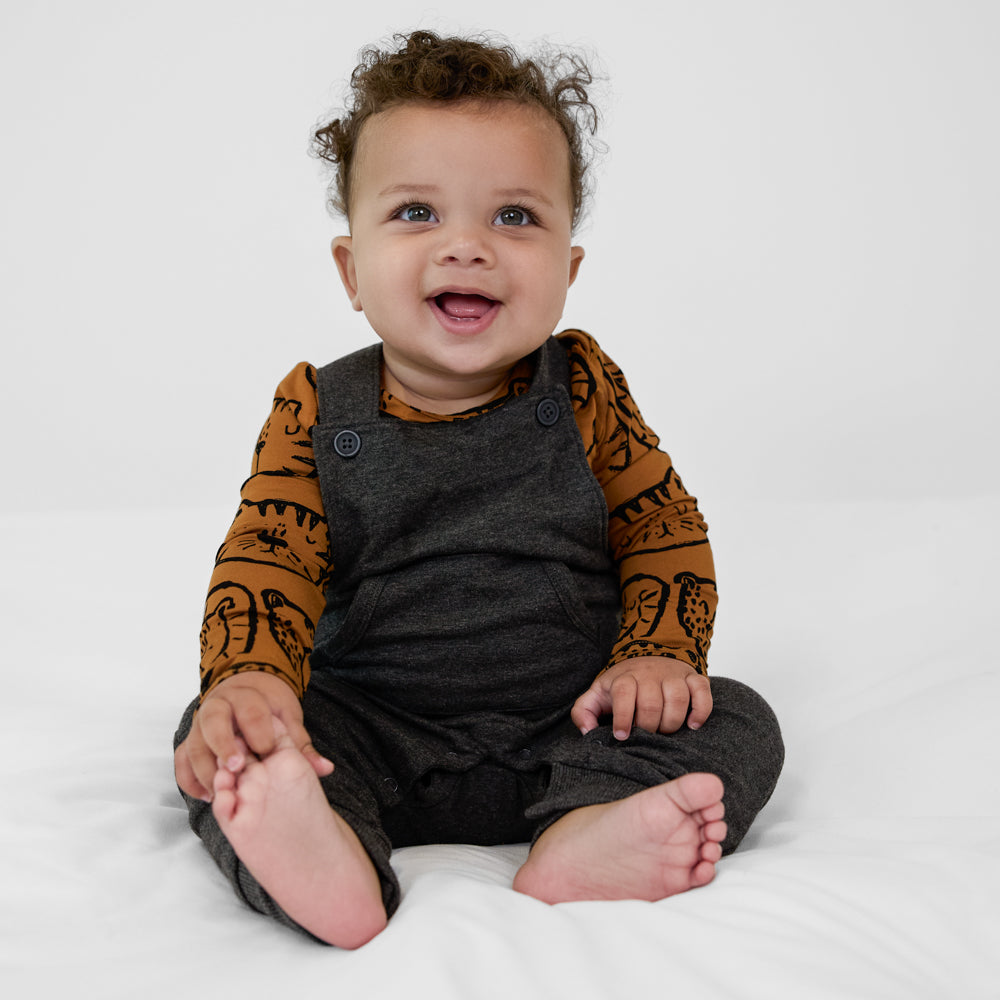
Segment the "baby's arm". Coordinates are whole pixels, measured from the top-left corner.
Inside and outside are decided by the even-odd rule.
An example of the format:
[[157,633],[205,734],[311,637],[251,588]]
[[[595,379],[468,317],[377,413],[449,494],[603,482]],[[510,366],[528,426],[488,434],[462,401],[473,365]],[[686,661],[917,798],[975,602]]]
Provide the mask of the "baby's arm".
[[585,732],[595,727],[601,714],[612,714],[615,734],[625,739],[633,724],[649,731],[674,732],[686,723],[693,729],[705,723],[713,707],[706,663],[716,601],[712,555],[698,503],[685,489],[655,433],[648,427],[631,396],[623,373],[586,334],[571,330],[561,335],[569,350],[575,414],[591,467],[603,490],[609,513],[609,543],[620,573],[623,605],[621,628],[607,668],[573,706],[573,720]]
[[584,734],[597,726],[601,715],[611,715],[615,737],[620,740],[627,739],[633,725],[651,732],[673,733],[682,727],[687,719],[688,728],[697,729],[708,719],[712,709],[712,696],[708,677],[697,672],[691,665],[669,657],[645,656],[625,660],[610,667],[599,675],[588,689],[576,701],[571,712],[572,721]]
[[310,365],[299,365],[278,387],[270,414],[258,441],[250,477],[242,487],[240,508],[216,558],[201,636],[202,699],[189,735],[174,756],[179,787],[192,796],[209,798],[217,767],[240,772],[249,753],[264,756],[274,748],[273,717],[280,718],[296,744],[322,776],[333,767],[314,751],[302,723],[300,699],[308,682],[308,662],[314,622],[323,607],[325,582],[330,572],[329,543],[309,434],[316,417],[315,377]]
[[273,716],[282,721],[296,747],[305,755],[318,775],[323,776],[332,772],[333,764],[318,753],[304,727],[301,705],[297,696],[288,684],[275,675],[259,671],[244,671],[221,681],[206,695],[193,720],[191,731],[175,752],[175,773],[178,785],[189,796],[210,801],[215,773],[220,767],[238,774],[246,764],[247,752],[263,758],[275,748]]
[[311,366],[300,364],[278,386],[270,413],[257,442],[250,476],[242,486],[240,507],[217,556],[205,608],[201,639],[201,689],[203,698],[221,681],[242,671],[266,671],[284,679],[301,698],[307,685],[314,626],[324,606],[324,594],[331,570],[329,537],[315,466],[310,431],[316,420],[315,374]]

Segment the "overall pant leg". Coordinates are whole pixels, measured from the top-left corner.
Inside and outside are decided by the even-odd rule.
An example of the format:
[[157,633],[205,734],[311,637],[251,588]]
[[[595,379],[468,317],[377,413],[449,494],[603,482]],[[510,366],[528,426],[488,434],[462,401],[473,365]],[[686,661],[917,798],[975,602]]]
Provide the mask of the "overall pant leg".
[[526,814],[538,823],[534,838],[568,811],[581,806],[615,801],[641,790],[693,772],[710,772],[722,779],[728,832],[722,848],[725,855],[735,850],[776,785],[784,757],[784,748],[776,716],[761,696],[740,681],[719,677],[712,679],[713,711],[703,727],[693,731],[684,726],[674,734],[651,733],[635,728],[626,742],[614,739],[611,725],[602,725],[582,738],[572,725],[542,753],[552,768],[545,795]]

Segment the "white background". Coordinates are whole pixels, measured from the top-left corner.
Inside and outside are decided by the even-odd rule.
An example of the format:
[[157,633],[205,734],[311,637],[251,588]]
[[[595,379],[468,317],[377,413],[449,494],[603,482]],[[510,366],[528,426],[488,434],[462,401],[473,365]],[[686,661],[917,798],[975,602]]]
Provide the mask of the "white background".
[[589,252],[563,321],[592,331],[624,369],[641,408],[712,521],[712,507],[781,495],[793,500],[984,496],[1000,488],[996,451],[998,351],[1000,4],[967,0],[924,2],[776,0],[590,4],[564,2],[446,3],[225,0],[19,2],[0,12],[3,328],[3,511],[232,505],[277,381],[300,359],[323,363],[370,340],[362,318],[350,312],[327,249],[343,226],[324,211],[324,176],[306,151],[313,124],[336,105],[362,45],[417,26],[460,32],[494,28],[521,45],[541,37],[595,51],[608,81],[597,203],[579,239]]
[[[4,685],[0,709],[0,995],[157,998],[190,981],[219,996],[434,996],[437,1000],[635,994],[662,980],[688,996],[788,998],[996,996],[999,788],[995,763],[1000,474],[996,455],[1000,248],[1000,2],[961,0],[663,0],[404,3],[331,0],[0,0],[0,448],[0,659]],[[597,203],[580,239],[588,253],[564,321],[592,331],[616,360],[710,521],[723,599],[711,670],[745,680],[773,703],[786,740],[786,767],[773,800],[713,885],[653,907],[637,902],[544,908],[508,890],[521,848],[414,847],[395,856],[407,893],[388,931],[360,953],[317,950],[243,908],[191,833],[171,776],[170,735],[196,684],[204,588],[276,383],[300,358],[322,363],[371,340],[340,288],[327,248],[342,224],[326,215],[323,176],[306,152],[311,127],[333,106],[363,44],[418,25],[465,32],[492,26],[522,44],[540,37],[596,50],[609,80]]]

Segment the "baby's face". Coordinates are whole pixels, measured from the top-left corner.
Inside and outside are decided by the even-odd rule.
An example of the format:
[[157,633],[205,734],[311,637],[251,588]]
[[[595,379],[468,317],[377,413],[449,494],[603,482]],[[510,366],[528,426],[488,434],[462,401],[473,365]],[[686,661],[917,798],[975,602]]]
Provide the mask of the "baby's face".
[[511,101],[489,105],[408,103],[374,116],[363,128],[353,168],[351,236],[334,240],[334,256],[354,308],[362,310],[383,344],[387,387],[412,404],[449,413],[489,398],[512,365],[542,344],[557,326],[584,250],[571,245],[572,210],[567,142],[556,123],[541,110]]

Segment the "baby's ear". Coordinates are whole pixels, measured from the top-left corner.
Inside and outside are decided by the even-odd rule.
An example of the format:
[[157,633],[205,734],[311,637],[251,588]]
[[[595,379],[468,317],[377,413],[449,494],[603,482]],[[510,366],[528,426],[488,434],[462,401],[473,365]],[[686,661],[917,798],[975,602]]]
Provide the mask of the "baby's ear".
[[357,276],[353,253],[352,240],[350,236],[339,236],[332,241],[331,251],[341,279],[353,307],[357,311],[362,311],[363,307],[358,289]]
[[569,285],[571,286],[576,279],[580,265],[585,255],[584,247],[579,246],[572,246],[570,252]]

